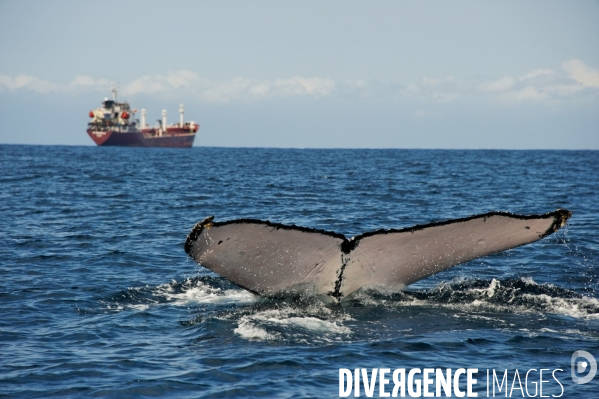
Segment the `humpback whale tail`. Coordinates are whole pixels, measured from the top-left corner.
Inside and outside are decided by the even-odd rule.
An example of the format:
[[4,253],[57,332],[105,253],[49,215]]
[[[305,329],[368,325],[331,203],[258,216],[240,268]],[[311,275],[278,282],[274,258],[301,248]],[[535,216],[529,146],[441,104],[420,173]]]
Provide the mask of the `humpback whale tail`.
[[271,295],[302,287],[340,299],[365,286],[385,285],[403,287],[456,265],[484,256],[536,241],[555,232],[566,223],[572,212],[562,209],[542,215],[519,215],[503,212],[494,212],[396,230],[379,230],[364,233],[349,239],[339,233],[253,219],[241,219],[218,222],[211,216],[196,224],[187,237],[185,250],[195,261],[239,286],[259,295]]

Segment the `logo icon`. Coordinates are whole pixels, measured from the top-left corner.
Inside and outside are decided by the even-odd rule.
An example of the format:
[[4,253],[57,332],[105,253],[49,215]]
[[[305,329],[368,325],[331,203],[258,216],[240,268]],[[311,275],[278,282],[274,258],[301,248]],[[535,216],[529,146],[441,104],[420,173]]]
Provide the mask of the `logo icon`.
[[[578,350],[573,353],[571,359],[571,374],[573,382],[579,384],[585,384],[591,381],[595,376],[597,372],[597,363],[595,358],[591,354],[587,352],[582,350]],[[590,365],[590,368],[587,375],[583,377],[580,377],[575,374],[580,373],[584,373]],[[579,358],[584,358],[585,360],[580,360],[576,361],[578,357]]]

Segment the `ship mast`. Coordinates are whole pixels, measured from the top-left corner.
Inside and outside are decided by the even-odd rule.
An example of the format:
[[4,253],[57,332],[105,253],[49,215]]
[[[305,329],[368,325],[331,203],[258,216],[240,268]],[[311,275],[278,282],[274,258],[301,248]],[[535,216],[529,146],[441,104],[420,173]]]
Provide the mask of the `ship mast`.
[[116,103],[117,95],[117,89],[116,84],[114,81],[112,85],[112,90],[111,90],[113,94],[113,99]]

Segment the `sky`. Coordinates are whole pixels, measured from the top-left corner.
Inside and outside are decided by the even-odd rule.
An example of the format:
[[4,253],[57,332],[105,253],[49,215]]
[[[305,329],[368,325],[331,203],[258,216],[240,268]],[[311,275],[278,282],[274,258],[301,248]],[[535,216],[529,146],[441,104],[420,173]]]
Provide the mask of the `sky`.
[[129,101],[133,108],[146,108],[149,121],[155,122],[165,108],[171,121],[177,121],[179,103],[185,103],[186,119],[201,123],[195,146],[329,148],[599,149],[599,1],[293,1],[64,1],[0,0],[0,144],[94,145],[85,132],[89,110],[99,107],[104,97],[109,97],[112,81],[118,85],[119,99]]

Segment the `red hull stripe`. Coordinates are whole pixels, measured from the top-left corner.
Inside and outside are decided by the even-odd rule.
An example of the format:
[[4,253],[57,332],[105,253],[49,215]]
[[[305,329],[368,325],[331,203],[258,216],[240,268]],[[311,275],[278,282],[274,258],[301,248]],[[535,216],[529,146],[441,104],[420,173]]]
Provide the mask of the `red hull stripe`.
[[99,132],[88,130],[87,133],[98,146],[114,146],[137,147],[164,147],[187,148],[192,147],[195,138],[195,134],[170,135],[157,137],[146,137],[140,132],[119,132],[111,131]]

